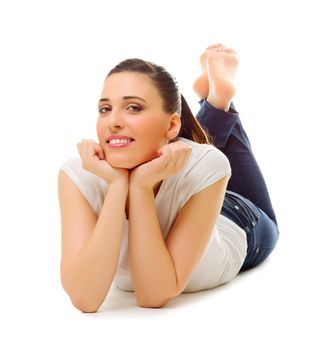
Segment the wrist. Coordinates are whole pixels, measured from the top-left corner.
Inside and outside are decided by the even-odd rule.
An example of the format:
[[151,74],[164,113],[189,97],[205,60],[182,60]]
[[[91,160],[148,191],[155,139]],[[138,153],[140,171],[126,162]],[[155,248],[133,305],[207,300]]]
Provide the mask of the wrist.
[[153,190],[153,186],[145,184],[140,181],[134,181],[134,180],[129,182],[129,189],[130,191],[135,190],[140,191],[144,191],[146,192],[151,191]]
[[110,182],[108,182],[109,186],[114,187],[120,187],[128,190],[129,186],[129,181],[127,176],[127,178],[123,177],[119,178],[117,178],[113,180]]
[[129,175],[129,186],[133,188],[139,188],[147,190],[153,189],[154,184],[151,182],[146,181],[146,176],[144,179],[133,171]]

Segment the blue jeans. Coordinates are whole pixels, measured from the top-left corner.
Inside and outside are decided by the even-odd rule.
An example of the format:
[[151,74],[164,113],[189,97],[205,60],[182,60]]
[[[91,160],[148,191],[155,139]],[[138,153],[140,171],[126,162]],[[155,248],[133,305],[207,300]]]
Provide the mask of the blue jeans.
[[231,103],[230,108],[228,112],[215,108],[205,99],[199,101],[201,107],[196,117],[199,122],[212,138],[213,144],[226,155],[229,160],[232,171],[232,175],[228,183],[223,205],[220,213],[233,221],[246,232],[248,248],[246,258],[240,271],[249,269],[258,265],[266,259],[275,247],[278,239],[279,233],[276,217],[271,202],[264,178],[255,158],[252,151],[251,145],[242,125],[241,121],[233,103]]

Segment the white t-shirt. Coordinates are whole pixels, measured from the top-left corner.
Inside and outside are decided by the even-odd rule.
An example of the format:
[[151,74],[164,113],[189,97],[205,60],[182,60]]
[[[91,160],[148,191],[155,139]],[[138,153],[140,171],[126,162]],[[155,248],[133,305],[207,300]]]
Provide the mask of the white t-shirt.
[[[213,145],[200,144],[181,137],[178,139],[192,147],[192,151],[184,167],[176,174],[163,180],[155,199],[155,203],[161,231],[165,240],[179,211],[192,196],[227,175],[231,176],[231,168],[227,157]],[[237,275],[246,257],[247,244],[245,231],[229,219],[219,213],[216,223],[205,250],[199,262],[195,268],[186,287],[183,292],[193,292],[213,288],[229,281]],[[73,157],[64,163],[61,168],[72,180],[87,200],[94,212],[99,216],[109,184],[96,175],[84,169],[80,157]],[[118,288],[127,291],[134,291],[130,275],[128,263],[128,227],[129,221],[125,219],[124,231],[116,274],[113,281]]]

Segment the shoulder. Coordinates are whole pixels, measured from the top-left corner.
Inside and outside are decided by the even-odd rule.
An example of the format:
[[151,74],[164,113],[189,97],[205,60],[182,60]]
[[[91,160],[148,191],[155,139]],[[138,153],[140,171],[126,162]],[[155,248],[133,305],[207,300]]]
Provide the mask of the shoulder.
[[200,144],[190,140],[180,137],[178,140],[183,142],[191,146],[192,151],[186,163],[181,171],[170,180],[167,182],[171,183],[173,188],[179,193],[178,195],[183,203],[195,194],[213,184],[226,176],[231,176],[231,169],[229,161],[225,154],[212,145],[208,144]]
[[213,145],[211,144],[200,144],[191,140],[184,138],[179,137],[179,140],[189,145],[192,149],[191,155],[188,162],[187,166],[190,171],[200,172],[203,173],[208,172],[217,173],[221,177],[227,175],[231,176],[231,168],[230,163],[226,155]]
[[60,169],[66,173],[74,182],[78,182],[81,181],[85,183],[90,182],[93,180],[94,174],[84,169],[82,165],[82,161],[80,157],[73,157],[68,159],[61,165]]
[[83,195],[88,201],[93,210],[94,210],[98,215],[102,206],[104,198],[108,185],[103,179],[97,176],[91,172],[84,169],[82,165],[82,161],[80,157],[71,157],[61,164],[60,169],[72,180]]

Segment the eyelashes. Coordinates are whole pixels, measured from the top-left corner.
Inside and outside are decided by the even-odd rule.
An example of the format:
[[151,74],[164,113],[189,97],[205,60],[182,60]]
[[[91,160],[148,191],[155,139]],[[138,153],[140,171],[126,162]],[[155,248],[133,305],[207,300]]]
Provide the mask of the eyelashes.
[[99,109],[99,113],[102,114],[103,114],[109,111],[111,109],[108,107],[102,107]]
[[[127,109],[132,108],[134,109],[129,111],[134,112],[139,112],[143,110],[143,108],[137,105],[129,105],[127,108]],[[100,114],[104,114],[110,111],[111,111],[111,107],[109,106],[102,106],[104,107],[99,108],[99,112]]]
[[134,112],[138,112],[142,111],[142,108],[140,106],[136,105],[131,105],[127,108],[132,108],[130,107],[135,108],[138,110],[133,110]]

